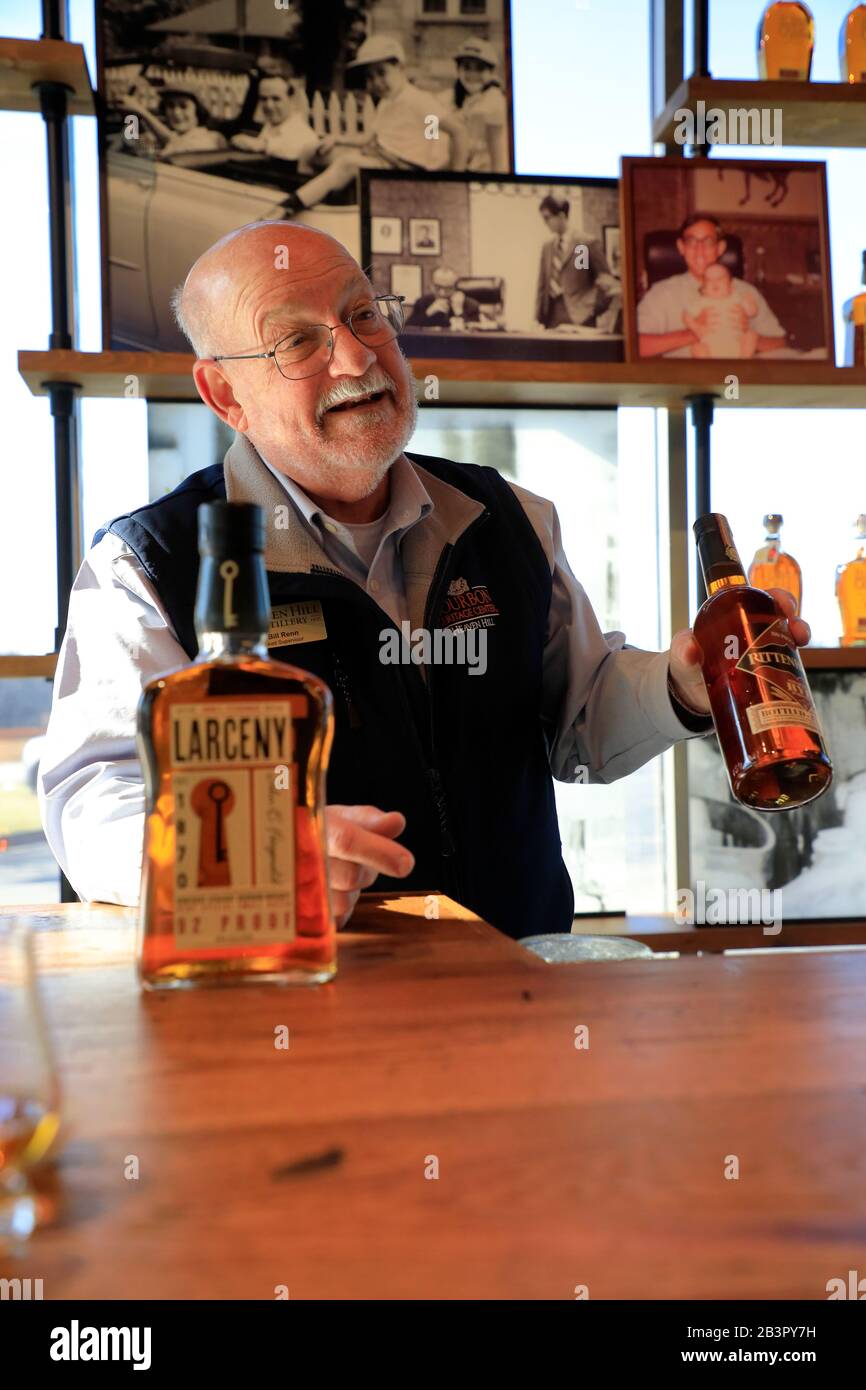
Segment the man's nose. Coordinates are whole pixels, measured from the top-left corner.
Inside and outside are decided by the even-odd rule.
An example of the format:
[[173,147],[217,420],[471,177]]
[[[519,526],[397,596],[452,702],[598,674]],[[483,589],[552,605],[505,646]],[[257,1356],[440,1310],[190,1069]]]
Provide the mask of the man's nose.
[[342,324],[332,331],[334,346],[332,358],[328,368],[332,376],[347,375],[361,375],[370,367],[377,357],[375,350],[370,346],[360,341],[352,332],[348,325]]

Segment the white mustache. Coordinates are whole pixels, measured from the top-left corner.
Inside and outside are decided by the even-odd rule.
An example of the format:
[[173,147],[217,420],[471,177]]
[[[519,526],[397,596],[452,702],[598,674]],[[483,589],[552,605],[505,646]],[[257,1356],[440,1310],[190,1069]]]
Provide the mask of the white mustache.
[[316,409],[316,424],[320,423],[324,415],[331,407],[364,397],[380,391],[389,391],[396,399],[397,393],[396,384],[388,374],[380,369],[368,372],[361,378],[344,378],[337,382],[320,400]]

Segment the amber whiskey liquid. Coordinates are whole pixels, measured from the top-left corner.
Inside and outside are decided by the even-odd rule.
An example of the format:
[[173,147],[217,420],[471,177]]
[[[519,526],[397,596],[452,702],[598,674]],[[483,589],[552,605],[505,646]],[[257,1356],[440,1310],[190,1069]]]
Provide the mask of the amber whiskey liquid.
[[29,1100],[16,1095],[0,1094],[0,1177],[14,1170],[23,1170],[40,1162],[52,1148],[60,1127],[60,1112],[36,1100]]
[[270,612],[263,553],[264,525],[262,509],[244,504],[212,503],[199,509],[200,573],[195,617],[200,649],[193,664],[153,680],[144,688],[139,708],[139,748],[145,777],[146,817],[138,959],[141,982],[149,988],[262,980],[286,983],[322,983],[336,970],[336,932],[330,907],[325,830],[325,778],[333,734],[332,698],[326,685],[314,675],[268,657],[266,643]]
[[796,604],[796,613],[800,615],[802,604],[802,575],[800,566],[794,558],[782,550],[780,536],[783,517],[779,514],[766,514],[763,519],[765,530],[765,544],[757,550],[749,569],[748,578],[751,585],[758,589],[782,588],[791,594]]
[[758,54],[759,76],[766,80],[808,80],[810,76],[814,44],[814,18],[806,3],[781,1],[766,6],[758,27]]
[[702,672],[733,796],[747,806],[764,811],[779,811],[803,805],[819,796],[832,781],[832,768],[799,653],[783,614],[770,594],[748,585],[726,518],[717,512],[698,517],[694,529],[708,597],[696,616],[692,632],[702,652]]
[[840,643],[843,647],[866,645],[866,514],[860,514],[855,525],[857,539],[855,553],[848,562],[837,567],[835,589],[843,627]]
[[843,20],[840,31],[839,48],[841,80],[850,84],[866,82],[866,4],[861,3],[853,7]]

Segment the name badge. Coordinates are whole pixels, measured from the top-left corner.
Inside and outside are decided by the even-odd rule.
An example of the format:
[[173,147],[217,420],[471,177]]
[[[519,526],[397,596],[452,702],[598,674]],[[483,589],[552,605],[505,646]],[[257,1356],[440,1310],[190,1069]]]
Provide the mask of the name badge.
[[327,636],[321,601],[309,600],[272,607],[267,642],[268,648],[324,640]]

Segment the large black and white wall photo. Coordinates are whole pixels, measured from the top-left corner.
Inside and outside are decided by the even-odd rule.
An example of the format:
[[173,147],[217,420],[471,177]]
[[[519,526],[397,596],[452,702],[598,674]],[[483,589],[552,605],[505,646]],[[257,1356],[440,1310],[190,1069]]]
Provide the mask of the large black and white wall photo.
[[251,221],[274,218],[296,219],[334,234],[356,258],[360,253],[359,176],[362,170],[511,172],[513,145],[508,0],[291,0],[156,0],[131,6],[126,0],[98,0],[99,81],[105,115],[100,127],[105,277],[104,346],[175,351],[187,347],[170,314],[170,297],[197,256],[222,235]]

